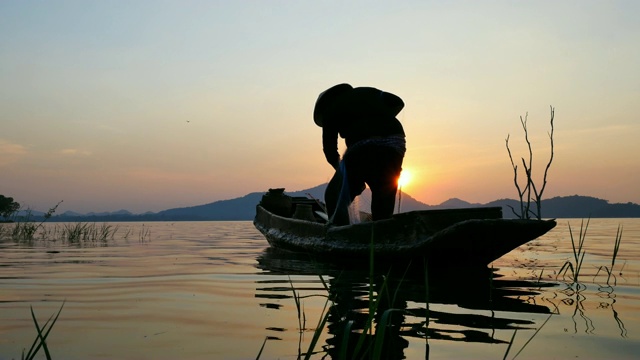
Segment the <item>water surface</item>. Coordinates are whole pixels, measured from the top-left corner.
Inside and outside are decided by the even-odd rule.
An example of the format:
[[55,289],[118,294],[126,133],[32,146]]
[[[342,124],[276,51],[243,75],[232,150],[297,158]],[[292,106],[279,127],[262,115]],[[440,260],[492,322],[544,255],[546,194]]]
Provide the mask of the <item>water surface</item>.
[[[322,260],[272,250],[250,222],[185,222],[111,223],[119,229],[112,239],[94,241],[36,240],[28,242],[0,239],[0,359],[20,358],[22,349],[29,347],[37,334],[30,313],[31,305],[41,325],[66,302],[47,342],[54,359],[255,359],[267,338],[260,359],[295,359],[306,352],[326,306],[330,314],[313,358],[337,358],[344,340],[354,348],[367,317],[369,286],[373,282],[376,296],[381,288],[376,320],[391,308],[385,343],[389,356],[400,358],[502,358],[511,342],[510,358],[520,351],[519,359],[560,358],[635,358],[640,351],[640,219],[591,219],[585,242],[585,256],[578,284],[571,282],[571,272],[564,275],[557,273],[567,260],[574,261],[568,225],[569,221],[576,241],[581,220],[561,220],[552,232],[515,250],[493,263],[490,269],[467,271],[462,266],[444,271],[430,270],[426,277],[422,265],[390,268],[378,263],[371,281],[368,269],[341,266]],[[604,266],[610,267],[617,226],[623,225],[622,245],[608,286]],[[46,224],[51,239],[62,224]]]

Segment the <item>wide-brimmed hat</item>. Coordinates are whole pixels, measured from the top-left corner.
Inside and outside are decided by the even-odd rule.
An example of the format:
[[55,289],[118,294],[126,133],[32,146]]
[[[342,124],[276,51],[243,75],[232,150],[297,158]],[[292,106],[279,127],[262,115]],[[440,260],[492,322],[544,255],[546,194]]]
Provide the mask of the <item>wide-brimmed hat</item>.
[[393,117],[397,116],[404,107],[404,103],[402,99],[396,95],[388,92],[381,91],[380,96],[383,102],[386,109]]
[[334,86],[326,90],[319,95],[316,101],[313,114],[314,121],[318,126],[323,127],[323,117],[326,110],[333,104],[334,100],[344,93],[348,92],[354,88],[347,83],[343,83]]
[[326,90],[320,94],[316,102],[313,114],[314,121],[318,126],[322,127],[325,116],[331,111],[351,111],[360,107],[366,107],[383,115],[394,117],[404,108],[404,103],[401,98],[394,94],[370,87],[365,87],[353,88],[350,84],[343,83],[334,86]]

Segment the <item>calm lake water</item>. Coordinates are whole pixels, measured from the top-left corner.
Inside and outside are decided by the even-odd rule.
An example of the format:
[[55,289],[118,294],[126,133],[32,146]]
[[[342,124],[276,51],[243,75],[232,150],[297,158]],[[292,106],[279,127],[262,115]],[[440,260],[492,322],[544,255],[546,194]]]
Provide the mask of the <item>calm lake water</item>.
[[[41,326],[66,302],[47,342],[53,359],[256,359],[266,338],[260,359],[296,359],[307,351],[326,305],[330,313],[312,358],[338,358],[340,349],[336,345],[346,339],[354,348],[368,313],[369,269],[344,268],[325,261],[273,251],[251,222],[155,222],[147,223],[108,223],[118,229],[112,240],[96,241],[36,240],[29,242],[0,239],[0,359],[19,359],[24,348],[29,348],[37,334],[30,313],[31,305]],[[427,278],[420,267],[389,269],[378,263],[372,281],[377,289],[384,284],[376,317],[390,313],[391,325],[385,333],[389,357],[413,359],[466,358],[502,359],[511,344],[508,358],[527,359],[554,358],[638,358],[640,351],[640,219],[591,219],[585,241],[585,255],[578,285],[571,282],[570,274],[557,276],[566,260],[574,261],[568,223],[577,241],[581,219],[559,220],[557,227],[548,234],[507,254],[485,271],[464,271],[462,264],[446,271],[430,270]],[[623,225],[622,241],[611,279],[600,267],[610,266],[618,226]],[[55,238],[64,224],[47,224],[46,237]],[[354,334],[344,335],[349,326]]]

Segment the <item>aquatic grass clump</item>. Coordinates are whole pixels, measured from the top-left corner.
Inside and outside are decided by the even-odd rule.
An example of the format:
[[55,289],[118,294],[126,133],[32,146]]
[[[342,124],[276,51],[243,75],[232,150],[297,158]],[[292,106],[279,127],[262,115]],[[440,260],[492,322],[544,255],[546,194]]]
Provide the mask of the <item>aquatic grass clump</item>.
[[[315,295],[315,294],[303,296],[297,292],[290,277],[289,278],[289,282],[293,295],[293,297],[297,312],[299,330],[298,351],[298,359],[302,358],[301,346],[302,342],[302,336],[306,328],[306,316],[302,299],[310,297],[319,296],[326,298],[320,317],[307,351],[304,355],[304,359],[308,359],[314,354],[315,348],[330,316],[329,308],[333,305],[333,301],[330,296],[322,295]],[[267,340],[278,340],[278,338],[270,336],[266,336],[255,360],[259,360],[266,346]],[[325,290],[329,293],[329,286],[320,274],[319,278]]]
[[[372,231],[369,261],[369,278],[367,298],[368,298],[368,316],[359,332],[355,345],[352,349],[349,345],[350,336],[354,333],[354,320],[345,321],[343,335],[339,342],[337,359],[344,360],[355,358],[384,359],[388,337],[385,336],[387,329],[393,326],[392,318],[394,313],[407,313],[405,309],[386,308],[383,312],[380,308],[382,302],[387,298],[393,305],[400,290],[400,284],[395,291],[391,292],[388,285],[389,274],[383,277],[383,282],[376,291],[374,267],[375,250],[374,243],[374,235]],[[320,339],[329,321],[337,295],[332,293],[329,285],[321,275],[320,282],[329,295],[312,295],[304,296],[299,294],[295,289],[291,277],[289,280],[297,313],[300,337],[306,327],[306,318],[302,298],[314,296],[322,296],[326,298],[311,339],[305,353],[301,352],[302,336],[299,340],[298,359],[307,359],[321,351],[316,349]],[[255,359],[260,359],[268,341],[274,338],[266,336]],[[377,322],[375,315],[382,311]],[[400,282],[402,282],[408,271],[408,267]],[[426,322],[428,327],[428,314]],[[427,303],[427,315],[428,313],[428,301]],[[366,341],[371,338],[374,341]],[[428,289],[426,295],[428,300]]]
[[[383,311],[378,321],[375,320],[377,314],[381,311],[380,307],[384,296],[389,297],[390,304],[394,304],[396,300],[400,286],[409,268],[408,266],[397,288],[391,297],[389,289],[388,281],[390,277],[388,273],[384,278],[376,292],[374,281],[375,277],[374,267],[375,261],[375,227],[373,227],[371,237],[369,257],[368,311],[368,315],[354,348],[351,350],[349,344],[349,339],[352,332],[352,328],[355,322],[352,320],[347,321],[344,326],[344,332],[340,344],[338,359],[345,360],[356,358],[385,359],[385,355],[384,348],[386,344],[385,339],[385,335],[387,328],[393,326],[392,319],[392,313],[406,313],[405,309],[388,308]],[[328,298],[323,310],[324,316],[321,317],[306,355],[305,359],[307,359],[313,354],[313,350],[329,318],[329,311],[324,312],[330,299]],[[328,285],[322,281],[327,291],[329,291]],[[373,338],[374,342],[367,342],[367,338]],[[428,317],[426,321],[428,326]]]
[[146,230],[144,225],[143,223],[142,228],[139,232],[139,242],[142,243],[150,241],[150,230],[147,226]]
[[35,236],[38,230],[43,229],[43,224],[51,217],[58,207],[62,202],[61,201],[53,207],[48,210],[43,216],[43,220],[38,223],[32,220],[32,214],[31,210],[27,210],[25,215],[18,218],[12,219],[15,221],[12,229],[8,232],[13,240],[20,241],[31,241],[35,239]]
[[[145,224],[142,224],[142,228],[138,231],[137,236],[138,234],[138,242],[140,243],[144,243],[150,241],[150,237],[151,233],[150,228],[145,228]],[[129,241],[129,237],[133,235],[135,235],[134,232],[133,228],[128,227],[125,231],[124,235],[122,237],[125,241]]]
[[103,223],[100,227],[97,228],[95,232],[96,237],[96,240],[102,241],[113,240],[115,235],[117,232],[119,228],[119,226],[110,225],[110,224]]
[[328,296],[323,307],[321,314],[324,314],[320,318],[317,325],[307,351],[305,354],[305,360],[310,359],[310,356],[313,355],[315,347],[316,346],[321,335],[328,321],[330,313],[329,311],[330,307],[329,304],[331,300]]
[[578,280],[585,254],[583,248],[586,235],[589,224],[590,218],[588,218],[585,226],[584,220],[582,220],[579,233],[576,247],[576,241],[575,241],[570,223],[568,224],[569,228],[570,236],[574,258],[574,264],[567,260],[558,272],[558,276],[562,273],[564,277],[569,269],[572,273],[572,279],[575,284]]
[[108,240],[113,240],[114,237],[119,227],[108,224],[103,224],[99,226],[94,223],[92,224],[79,222],[81,223],[65,224],[62,229],[61,237],[71,243],[78,243],[82,241],[100,241],[104,242]]
[[[84,241],[100,241],[105,242],[114,238],[118,230],[118,226],[111,225],[105,223],[99,226],[94,223],[85,223],[81,222],[70,224],[64,224],[60,229],[57,225],[52,228],[45,228],[44,223],[53,216],[54,213],[62,202],[62,200],[43,215],[42,221],[36,222],[32,214],[31,210],[27,210],[25,214],[14,218],[14,222],[9,225],[2,224],[0,227],[0,238],[10,238],[16,241],[32,241],[38,238],[52,241],[63,240],[73,244],[78,244]],[[149,228],[144,229],[144,224],[139,236],[141,241],[146,241],[150,234]]]
[[30,221],[24,222],[18,222],[14,223],[14,226],[11,232],[11,238],[15,240],[22,241],[29,241],[34,240],[36,233],[40,227],[40,225]]
[[[572,229],[570,224],[568,224],[573,254],[574,262],[567,260],[560,269],[556,278],[557,279],[561,274],[564,278],[569,270],[572,272],[572,281],[577,284],[585,255],[584,245],[590,220],[590,217],[586,223],[582,220],[577,240],[575,240]],[[614,241],[614,246],[611,258],[611,262],[610,266],[600,266],[594,277],[594,281],[601,271],[607,272],[607,285],[611,286],[611,279],[613,276],[614,285],[617,285],[617,279],[614,272],[614,269],[619,252],[622,238],[623,229],[622,225],[618,225],[617,232]],[[620,275],[621,273],[622,269],[620,269]]]
[[290,276],[289,277],[289,282],[291,286],[294,301],[296,306],[297,314],[299,329],[300,333],[302,333],[306,327],[306,315],[304,311],[304,307],[302,303],[301,297],[296,291]]
[[88,231],[89,225],[88,223],[75,223],[71,224],[65,224],[62,231],[63,238],[67,240],[71,243],[76,243],[82,240],[86,240]]
[[[33,241],[38,239],[44,241],[61,241],[76,245],[82,245],[88,242],[106,242],[114,239],[119,230],[119,226],[105,223],[100,225],[93,223],[85,223],[81,222],[50,226],[45,228],[42,223],[30,222],[18,222],[7,225],[3,224],[0,228],[0,238],[9,238],[19,242],[26,241]],[[141,241],[148,241],[150,234],[150,230],[143,227],[139,235]]]

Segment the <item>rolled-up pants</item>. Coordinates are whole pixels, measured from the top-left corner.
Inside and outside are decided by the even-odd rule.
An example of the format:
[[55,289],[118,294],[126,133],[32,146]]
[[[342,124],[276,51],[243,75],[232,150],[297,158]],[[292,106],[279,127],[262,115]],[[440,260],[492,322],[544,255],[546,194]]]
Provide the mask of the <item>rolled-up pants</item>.
[[[399,176],[402,169],[403,154],[390,147],[372,144],[363,146],[352,152],[347,152],[342,161],[341,167],[346,171],[345,175],[338,169],[330,181],[325,192],[325,201],[329,217],[333,217],[334,225],[349,225],[348,207],[356,196],[360,195],[365,189],[365,182],[369,187],[372,193],[371,206],[372,217],[374,221],[388,218],[392,216],[394,209]],[[346,174],[346,184],[342,185]]]

